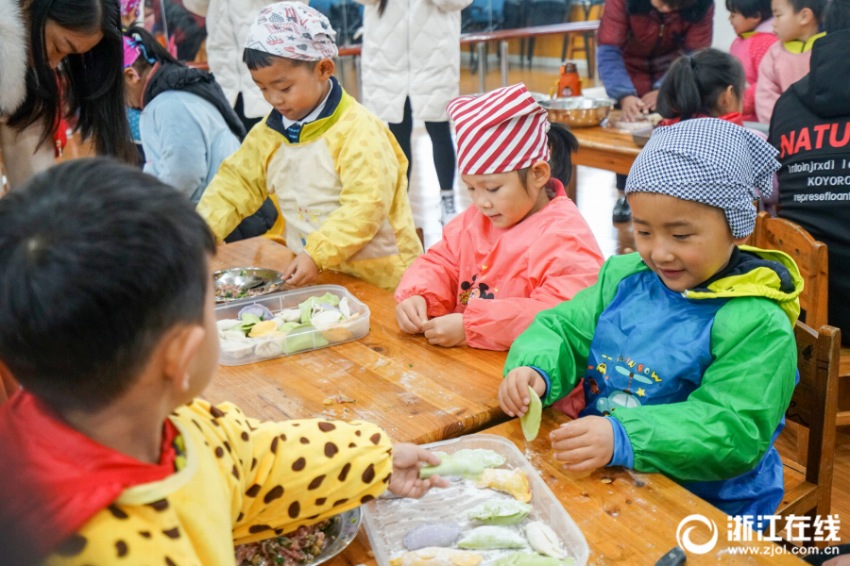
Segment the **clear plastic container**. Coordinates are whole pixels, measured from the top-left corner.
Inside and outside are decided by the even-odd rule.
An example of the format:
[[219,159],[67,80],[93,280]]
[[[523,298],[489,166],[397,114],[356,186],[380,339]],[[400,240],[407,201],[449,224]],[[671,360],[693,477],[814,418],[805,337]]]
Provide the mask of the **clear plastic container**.
[[[467,512],[480,503],[500,497],[507,498],[512,496],[488,489],[478,489],[471,480],[454,481],[450,487],[433,489],[421,499],[397,498],[379,498],[364,505],[364,523],[378,566],[389,566],[390,560],[404,554],[403,536],[409,531],[420,524],[451,521],[460,524],[464,533],[480,524],[476,521],[467,518]],[[527,474],[532,492],[532,513],[521,522],[508,528],[522,533],[528,521],[542,521],[551,527],[576,566],[586,565],[590,550],[581,531],[535,469],[511,441],[499,436],[484,434],[473,434],[455,439],[424,445],[428,449],[451,454],[460,449],[490,449],[505,457],[506,461],[502,468],[521,469]],[[483,566],[517,550],[477,551],[483,555]]]
[[254,304],[261,305],[276,314],[285,309],[296,309],[303,302],[312,297],[318,297],[328,293],[335,295],[341,300],[346,297],[352,317],[334,324],[322,330],[311,327],[293,330],[282,336],[263,336],[249,339],[239,342],[224,340],[219,332],[221,348],[219,364],[231,366],[242,365],[321,348],[359,339],[368,334],[370,325],[370,310],[366,305],[357,299],[344,287],[336,285],[319,285],[231,302],[215,308],[216,320],[237,319],[239,311],[246,306]]

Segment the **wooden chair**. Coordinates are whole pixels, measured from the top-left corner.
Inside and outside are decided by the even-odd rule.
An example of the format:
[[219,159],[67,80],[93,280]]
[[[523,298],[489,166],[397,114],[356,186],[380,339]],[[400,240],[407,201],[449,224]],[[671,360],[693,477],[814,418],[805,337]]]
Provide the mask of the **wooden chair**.
[[[809,430],[807,457],[802,461],[783,454],[785,495],[776,513],[784,519],[790,516],[826,517],[830,512],[836,432],[834,427],[837,395],[838,363],[840,352],[840,329],[826,325],[821,326],[817,332],[802,322],[796,322],[795,332],[800,380],[794,391],[791,403],[786,413],[786,420],[805,427]],[[814,541],[809,537],[810,542],[822,546],[822,542]]]
[[766,212],[760,212],[757,217],[755,229],[749,241],[752,245],[764,249],[771,249],[783,251],[792,257],[798,266],[804,282],[804,288],[800,297],[801,311],[801,320],[814,329],[827,323],[828,281],[828,254],[826,244],[816,240],[803,228],[797,224],[786,219],[772,217]]

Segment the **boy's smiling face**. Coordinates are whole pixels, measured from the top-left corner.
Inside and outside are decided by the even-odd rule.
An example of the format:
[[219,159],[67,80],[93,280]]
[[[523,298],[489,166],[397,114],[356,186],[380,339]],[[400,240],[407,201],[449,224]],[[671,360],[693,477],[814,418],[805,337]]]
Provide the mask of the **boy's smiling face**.
[[288,120],[300,121],[317,107],[327,95],[330,88],[329,80],[334,70],[333,60],[326,59],[310,64],[304,64],[279,57],[273,56],[271,65],[250,71],[252,78],[260,89],[266,101]]
[[742,243],[745,238],[734,240],[724,213],[721,209],[704,204],[657,193],[637,192],[629,194],[628,198],[632,211],[636,247],[645,263],[658,275],[666,286],[673,291],[680,292],[696,287],[726,267],[736,244]]

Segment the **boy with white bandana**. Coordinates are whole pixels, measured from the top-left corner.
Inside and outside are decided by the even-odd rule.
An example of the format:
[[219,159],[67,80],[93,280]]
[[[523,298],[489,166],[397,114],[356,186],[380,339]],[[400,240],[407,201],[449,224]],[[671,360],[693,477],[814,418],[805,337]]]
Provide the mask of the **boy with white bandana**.
[[286,245],[297,255],[283,275],[291,286],[311,284],[322,269],[333,269],[358,277],[383,288],[395,289],[404,271],[423,250],[416,233],[407,194],[406,157],[385,124],[345,92],[334,77],[335,33],[325,16],[300,2],[279,2],[261,11],[253,25],[242,57],[267,101],[274,107],[265,120],[250,131],[240,149],[224,162],[198,204],[198,212],[206,219],[219,242],[245,217],[255,212],[270,193],[276,193],[284,220]]
[[555,457],[569,471],[585,472],[604,466],[624,466],[642,472],[661,472],[732,516],[772,515],[783,496],[783,466],[772,442],[780,430],[795,385],[796,359],[793,325],[798,315],[802,282],[793,260],[782,252],[761,250],[741,245],[754,228],[756,190],[771,194],[776,150],[752,132],[723,120],[701,117],[658,129],[633,165],[625,188],[633,211],[637,253],[610,258],[602,268],[598,283],[553,309],[541,313],[511,347],[499,393],[500,405],[509,416],[522,415],[529,409],[529,385],[547,406],[566,396],[582,377],[586,406],[577,419],[563,425],[550,435]]

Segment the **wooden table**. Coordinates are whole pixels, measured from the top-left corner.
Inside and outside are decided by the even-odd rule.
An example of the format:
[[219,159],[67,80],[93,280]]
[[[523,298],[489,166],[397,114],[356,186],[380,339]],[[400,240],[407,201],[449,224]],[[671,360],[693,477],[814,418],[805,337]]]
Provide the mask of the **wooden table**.
[[620,174],[627,175],[640,149],[634,142],[630,133],[617,129],[596,126],[587,128],[574,127],[570,129],[579,142],[579,149],[572,157],[572,175],[569,184],[566,188],[567,196],[576,202],[577,179],[577,166],[581,165],[615,172]]
[[[252,417],[273,420],[322,416],[346,420],[363,419],[378,423],[397,441],[432,442],[480,430],[506,419],[499,407],[496,397],[506,353],[466,348],[444,348],[430,345],[424,337],[405,334],[399,330],[395,318],[395,301],[392,294],[363,281],[328,270],[321,274],[318,283],[342,285],[371,309],[370,333],[360,340],[313,351],[242,366],[219,366],[217,374],[203,396],[213,402],[232,401]],[[287,248],[263,237],[221,246],[214,262],[214,269],[255,266],[284,270],[293,255]],[[357,401],[353,403],[324,402],[339,394]]]
[[[679,522],[691,514],[698,513],[713,521],[719,533],[716,547],[705,555],[687,554],[687,565],[716,564],[741,564],[802,565],[803,561],[790,554],[769,555],[785,550],[773,543],[761,541],[733,542],[728,541],[727,517],[724,513],[661,474],[643,474],[620,468],[604,468],[582,478],[565,472],[552,458],[547,434],[570,418],[546,408],[538,439],[526,444],[517,418],[483,431],[505,437],[512,441],[530,461],[582,531],[590,548],[589,565],[651,566],[677,544],[676,533]],[[364,528],[341,555],[326,564],[330,566],[376,564]],[[706,527],[697,526],[690,539],[697,544],[707,543],[711,534]],[[757,549],[766,554],[761,556],[732,554],[732,547]]]

